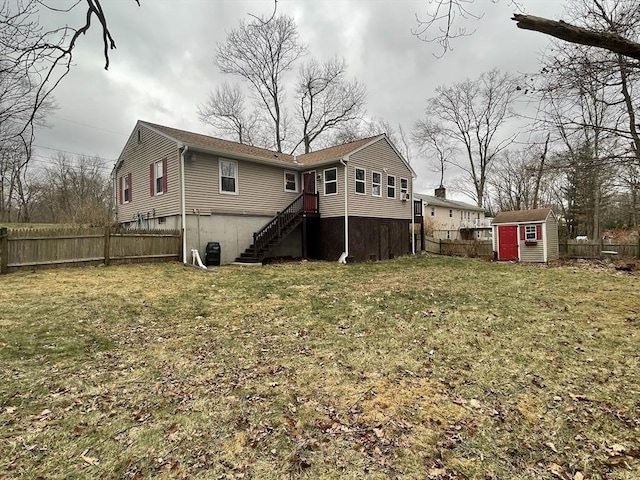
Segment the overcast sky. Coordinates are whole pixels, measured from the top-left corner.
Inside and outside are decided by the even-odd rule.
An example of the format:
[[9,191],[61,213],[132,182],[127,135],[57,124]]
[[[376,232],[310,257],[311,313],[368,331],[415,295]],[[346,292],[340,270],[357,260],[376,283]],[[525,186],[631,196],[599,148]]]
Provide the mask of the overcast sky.
[[[72,70],[55,91],[56,111],[48,118],[48,126],[36,132],[37,162],[42,166],[57,150],[105,158],[105,171],[110,171],[138,119],[210,135],[213,131],[197,119],[197,107],[220,82],[233,79],[221,74],[212,59],[216,44],[225,40],[225,33],[251,14],[269,16],[273,8],[272,0],[251,1],[193,0],[142,0],[139,8],[133,0],[107,0],[102,3],[118,49],[110,53],[111,65],[105,72],[100,32],[95,26],[79,41]],[[437,44],[421,42],[411,32],[416,26],[415,16],[429,9],[429,0],[278,0],[278,13],[290,15],[296,20],[302,42],[308,44],[310,55],[325,61],[336,55],[347,60],[350,75],[367,85],[367,115],[385,119],[393,125],[401,124],[410,131],[436,86],[479,76],[483,72],[496,68],[513,73],[538,71],[538,59],[550,40],[542,34],[519,30],[510,18],[514,8],[508,0],[475,0],[472,12],[485,15],[480,21],[467,22],[468,30],[475,30],[474,35],[455,40],[454,49],[440,59],[433,55],[441,53]],[[523,0],[525,13],[557,19],[562,18],[563,2],[556,0]],[[416,191],[432,194],[439,177],[430,171],[423,160],[415,158],[412,164],[417,172]],[[46,13],[48,21],[82,25],[83,14],[81,3],[71,14]]]

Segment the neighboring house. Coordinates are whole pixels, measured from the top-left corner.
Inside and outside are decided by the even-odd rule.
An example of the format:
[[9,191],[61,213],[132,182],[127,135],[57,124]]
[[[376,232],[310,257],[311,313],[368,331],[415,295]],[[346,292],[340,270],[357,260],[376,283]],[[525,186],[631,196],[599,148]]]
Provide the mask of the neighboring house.
[[491,226],[490,219],[486,218],[484,208],[462,202],[446,199],[446,189],[442,186],[435,189],[435,196],[414,193],[414,209],[417,220],[422,220],[425,230],[432,232],[432,237],[436,239],[469,240],[475,239],[484,240],[491,238]]
[[551,209],[530,210],[499,212],[493,220],[493,249],[497,260],[516,260],[527,262],[548,262],[559,258],[558,222],[557,218]]
[[415,173],[384,134],[298,156],[276,152],[142,121],[138,121],[119,158],[113,171],[118,222],[133,228],[184,228],[184,260],[190,257],[190,249],[198,249],[202,254],[208,242],[220,242],[222,263],[242,262],[259,262],[269,257],[297,257],[334,260],[350,258],[356,261],[387,259],[410,252],[409,226],[412,221],[411,196]]

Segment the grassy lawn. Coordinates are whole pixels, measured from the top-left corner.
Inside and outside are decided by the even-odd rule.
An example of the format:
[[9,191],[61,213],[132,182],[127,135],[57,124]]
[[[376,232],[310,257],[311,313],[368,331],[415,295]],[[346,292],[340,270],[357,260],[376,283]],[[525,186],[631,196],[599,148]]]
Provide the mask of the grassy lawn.
[[424,256],[369,264],[343,266],[326,263],[281,264],[258,268],[223,267],[210,274],[178,265],[139,265],[58,270],[1,276],[0,286],[0,478],[205,478],[209,479],[334,478],[497,479],[640,479],[640,276],[570,267],[552,268]]

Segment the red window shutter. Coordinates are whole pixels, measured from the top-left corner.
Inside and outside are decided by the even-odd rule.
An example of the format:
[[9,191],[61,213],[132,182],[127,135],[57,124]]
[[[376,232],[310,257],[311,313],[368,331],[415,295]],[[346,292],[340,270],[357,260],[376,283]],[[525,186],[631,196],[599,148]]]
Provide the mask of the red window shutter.
[[128,195],[129,198],[128,199],[129,202],[132,202],[132,173],[130,173],[126,176],[128,177],[128,182],[127,180],[129,192]]
[[119,186],[119,204],[122,205],[123,203],[123,187],[124,177],[120,177],[119,180],[118,184]]
[[526,238],[526,227],[523,225],[522,224],[519,228],[520,232],[520,240],[525,240]]
[[155,191],[154,188],[154,163],[151,163],[150,166],[150,195],[153,196]]
[[539,224],[537,225],[536,226],[536,239],[538,240],[542,240],[542,226],[543,225]]
[[167,193],[167,158],[164,158],[162,162],[163,174],[163,193]]

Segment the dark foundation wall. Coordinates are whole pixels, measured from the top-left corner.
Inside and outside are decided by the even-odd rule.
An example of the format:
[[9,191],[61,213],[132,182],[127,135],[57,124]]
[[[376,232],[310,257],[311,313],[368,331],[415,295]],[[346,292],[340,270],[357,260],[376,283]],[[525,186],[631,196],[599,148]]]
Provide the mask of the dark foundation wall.
[[[358,262],[388,259],[410,253],[409,220],[390,219],[366,217],[349,217],[349,256]],[[322,219],[320,233],[322,259],[336,261],[344,250],[344,217],[339,217]]]

